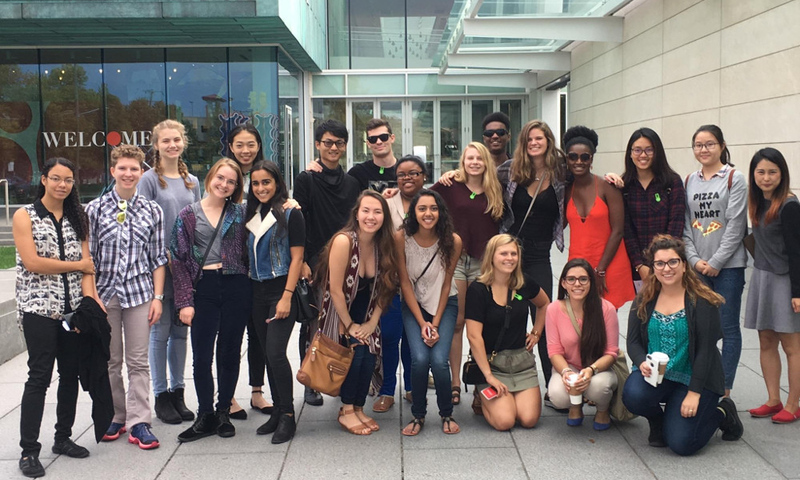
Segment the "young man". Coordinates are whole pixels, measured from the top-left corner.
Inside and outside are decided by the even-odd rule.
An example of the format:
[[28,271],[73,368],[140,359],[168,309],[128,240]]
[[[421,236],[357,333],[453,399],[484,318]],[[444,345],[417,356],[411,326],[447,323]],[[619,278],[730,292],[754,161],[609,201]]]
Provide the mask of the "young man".
[[[102,440],[107,441],[115,440],[128,429],[130,433],[128,441],[146,450],[159,447],[158,439],[151,433],[150,382],[148,354],[150,327],[160,319],[162,311],[163,290],[167,258],[164,239],[163,214],[159,205],[138,194],[137,185],[141,177],[144,155],[140,148],[130,145],[120,145],[111,152],[111,174],[117,182],[112,190],[89,203],[86,210],[90,227],[90,251],[96,267],[98,294],[106,306],[111,330],[110,357],[108,368],[115,413],[112,423]],[[128,390],[126,394],[122,376],[123,348],[128,374]]]
[[507,145],[511,138],[510,123],[509,117],[504,112],[494,112],[484,117],[482,122],[483,136],[483,142],[492,156],[495,166],[499,167],[512,157],[507,153]]
[[366,124],[367,146],[372,154],[372,160],[357,164],[350,169],[347,173],[358,180],[361,190],[372,189],[381,192],[387,188],[393,188],[397,186],[395,168],[397,160],[394,155],[393,146],[395,138],[390,125],[385,119],[373,118]]
[[[315,129],[315,145],[319,153],[318,164],[322,171],[307,170],[300,173],[295,180],[294,197],[301,207],[306,225],[305,261],[302,276],[310,279],[312,270],[316,268],[320,253],[330,238],[344,226],[361,190],[358,180],[345,173],[339,162],[346,150],[349,134],[344,124],[335,120],[326,120]],[[303,358],[309,338],[310,326],[302,325],[300,335],[300,353]],[[323,403],[321,395],[307,388],[304,396],[306,403],[317,406]]]

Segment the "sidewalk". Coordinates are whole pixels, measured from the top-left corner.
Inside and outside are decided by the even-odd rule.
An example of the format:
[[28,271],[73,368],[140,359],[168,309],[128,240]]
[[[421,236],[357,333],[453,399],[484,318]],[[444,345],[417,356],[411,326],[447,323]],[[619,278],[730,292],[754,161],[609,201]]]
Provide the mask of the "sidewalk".
[[[298,432],[291,443],[274,446],[269,437],[256,436],[255,431],[269,417],[249,408],[247,421],[233,421],[237,431],[235,438],[223,439],[215,436],[182,446],[175,437],[191,424],[167,425],[154,418],[152,427],[162,444],[157,450],[143,451],[126,442],[127,434],[115,442],[94,444],[91,427],[89,395],[81,391],[73,439],[91,451],[89,459],[75,459],[51,454],[55,409],[56,373],[48,395],[40,440],[43,445],[41,457],[49,479],[175,479],[212,480],[246,478],[293,480],[331,478],[366,479],[527,479],[531,478],[654,479],[771,479],[800,478],[800,425],[774,425],[767,419],[752,419],[744,411],[762,404],[767,394],[760,374],[758,340],[755,331],[743,329],[744,345],[733,396],[742,416],[746,433],[739,442],[722,442],[719,432],[695,457],[681,458],[667,450],[647,446],[648,422],[640,417],[626,424],[615,424],[606,432],[596,432],[591,428],[593,409],[586,406],[587,419],[581,428],[567,428],[565,417],[545,407],[539,424],[531,430],[515,428],[510,432],[496,432],[470,411],[472,393],[462,394],[462,402],[453,413],[463,432],[450,437],[442,434],[432,389],[428,391],[428,403],[432,407],[426,427],[418,437],[403,437],[399,430],[411,419],[410,404],[397,395],[395,406],[387,413],[374,415],[382,430],[364,438],[345,433],[336,422],[339,400],[327,396],[323,407],[308,407],[301,402],[302,385],[295,385]],[[26,376],[27,354],[23,353],[0,367],[0,478],[23,478],[17,467],[19,456],[19,405]],[[244,358],[237,393],[238,402],[247,408],[249,401],[247,370]],[[187,364],[187,404],[194,409],[197,404],[191,377],[191,352]],[[299,366],[296,337],[290,341],[289,356],[295,371]],[[567,257],[554,249],[554,272],[558,275]],[[626,333],[628,307],[620,310],[620,332]],[[788,387],[785,369],[781,381],[785,397]],[[371,412],[372,399],[367,400],[366,411]]]

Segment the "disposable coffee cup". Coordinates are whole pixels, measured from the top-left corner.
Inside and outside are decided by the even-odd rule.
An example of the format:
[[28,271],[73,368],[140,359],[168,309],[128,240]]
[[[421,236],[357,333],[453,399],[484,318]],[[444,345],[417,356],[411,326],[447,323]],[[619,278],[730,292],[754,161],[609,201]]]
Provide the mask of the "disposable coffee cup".
[[578,381],[580,377],[577,373],[571,373],[567,378],[568,382],[570,386],[570,403],[573,405],[581,405],[583,400],[583,395],[581,394],[574,395],[571,393],[575,385]]
[[669,356],[662,352],[654,352],[646,356],[646,360],[651,370],[650,374],[645,380],[654,387],[660,384],[663,380],[667,365],[669,361]]

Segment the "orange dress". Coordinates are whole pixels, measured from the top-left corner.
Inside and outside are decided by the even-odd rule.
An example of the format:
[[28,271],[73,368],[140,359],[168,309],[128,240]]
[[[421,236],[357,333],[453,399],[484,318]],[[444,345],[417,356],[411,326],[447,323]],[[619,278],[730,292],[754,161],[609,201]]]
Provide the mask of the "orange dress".
[[[570,230],[569,260],[576,258],[583,258],[596,268],[602,256],[611,233],[611,228],[608,207],[598,194],[597,178],[595,178],[595,201],[586,218],[581,218],[571,195],[566,210],[566,216]],[[635,297],[635,293],[630,265],[624,242],[621,241],[615,255],[606,270],[606,284],[608,291],[604,298],[610,302],[618,309],[626,303]]]

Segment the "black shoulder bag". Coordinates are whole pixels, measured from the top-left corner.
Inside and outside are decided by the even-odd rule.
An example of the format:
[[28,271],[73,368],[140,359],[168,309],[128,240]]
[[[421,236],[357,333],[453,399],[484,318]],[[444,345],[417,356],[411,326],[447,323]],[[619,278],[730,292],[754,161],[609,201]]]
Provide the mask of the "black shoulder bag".
[[[470,350],[468,355],[468,359],[464,364],[462,370],[462,380],[465,385],[465,393],[466,391],[466,385],[477,385],[487,383],[485,377],[474,359]],[[505,309],[504,323],[495,343],[492,353],[488,360],[490,364],[497,354],[497,351],[500,346],[505,333],[510,324],[511,314],[511,303],[513,296],[513,291],[509,289],[507,302]]]

